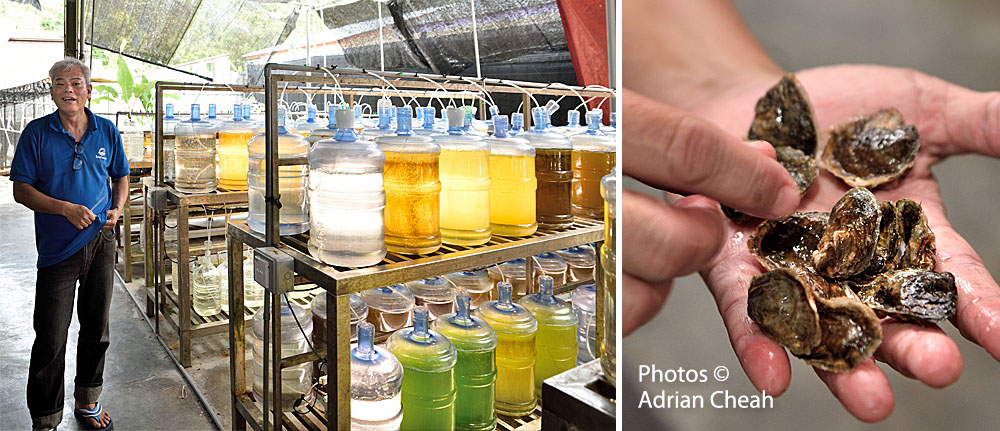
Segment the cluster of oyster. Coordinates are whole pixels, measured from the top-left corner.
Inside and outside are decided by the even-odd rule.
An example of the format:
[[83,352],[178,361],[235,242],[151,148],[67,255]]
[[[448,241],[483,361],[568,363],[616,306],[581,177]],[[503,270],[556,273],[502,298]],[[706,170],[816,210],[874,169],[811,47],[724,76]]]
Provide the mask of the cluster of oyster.
[[[828,130],[826,145],[819,151],[819,136],[810,100],[795,75],[786,75],[758,101],[748,138],[768,141],[775,147],[777,158],[796,181],[803,196],[822,167],[852,187],[829,212],[796,213],[783,219],[760,222],[748,245],[751,252],[769,272],[753,278],[748,291],[748,314],[769,337],[816,368],[837,372],[851,370],[874,353],[882,340],[879,316],[915,322],[938,321],[954,316],[957,296],[953,274],[935,272],[935,239],[919,203],[905,199],[879,202],[868,189],[891,184],[903,178],[912,166],[921,143],[915,127],[905,124],[898,110],[890,108],[836,125]],[[737,222],[751,220],[747,216],[724,207],[722,211]]]
[[769,272],[753,278],[748,291],[748,314],[769,337],[815,367],[830,371],[849,371],[870,356],[882,342],[880,316],[915,322],[944,320],[955,314],[957,292],[953,274],[933,272],[935,261],[935,239],[919,203],[905,199],[878,202],[873,194],[865,188],[854,188],[847,192],[829,212],[796,213],[783,219],[763,221],[748,242],[749,250]]
[[[748,133],[748,139],[768,141],[775,148],[777,161],[788,171],[796,182],[803,196],[817,177],[819,168],[823,168],[852,187],[889,187],[904,177],[912,167],[920,146],[919,134],[914,126],[905,124],[902,115],[894,108],[883,109],[870,115],[856,117],[831,127],[826,134],[826,144],[820,149],[820,134],[816,125],[814,112],[808,94],[793,74],[787,74],[757,101],[754,118]],[[738,224],[752,221],[751,217],[723,205],[723,212]]]

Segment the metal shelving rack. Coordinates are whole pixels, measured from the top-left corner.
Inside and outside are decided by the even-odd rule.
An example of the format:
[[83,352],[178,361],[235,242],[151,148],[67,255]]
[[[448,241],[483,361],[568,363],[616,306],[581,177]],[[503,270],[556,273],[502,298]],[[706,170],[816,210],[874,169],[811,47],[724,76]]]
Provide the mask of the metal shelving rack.
[[[280,83],[333,85],[378,88],[390,83],[396,88],[480,92],[524,93],[525,120],[529,123],[531,102],[529,94],[614,98],[613,91],[547,84],[408,73],[394,73],[269,64],[265,68],[266,189],[265,234],[253,233],[245,223],[233,222],[227,226],[230,315],[243,315],[243,273],[234,269],[234,262],[242,262],[244,244],[254,248],[268,247],[293,258],[293,272],[323,288],[330,294],[327,325],[327,347],[326,352],[308,353],[282,358],[279,349],[273,347],[271,356],[264,359],[264,406],[271,404],[271,408],[258,409],[246,388],[245,325],[242,320],[230,320],[230,357],[233,421],[233,430],[245,430],[248,421],[254,430],[305,429],[350,429],[349,294],[376,287],[492,264],[603,239],[603,221],[577,218],[570,228],[556,231],[541,229],[534,235],[524,238],[493,237],[486,245],[471,247],[443,245],[439,251],[428,255],[413,256],[390,253],[380,265],[362,268],[345,268],[326,265],[311,257],[306,248],[308,234],[281,237],[278,233],[278,165],[304,165],[304,158],[278,159],[277,114]],[[277,370],[318,359],[321,355],[335,360],[328,361],[328,409],[329,414],[312,409],[304,414],[282,411],[280,391],[269,400],[268,387],[281,389],[281,375]],[[280,343],[280,292],[270,285],[265,295],[264,322],[271,335],[264,340],[266,352],[269,344]],[[501,429],[525,424],[523,419],[503,418],[497,422]],[[602,314],[603,296],[598,288],[597,313]],[[295,90],[310,91],[316,88],[296,87]],[[531,259],[528,259],[528,274],[532,274]],[[601,269],[599,261],[595,273],[599,278]],[[255,278],[267,275],[258,272],[255,266]],[[532,419],[539,417],[537,408]]]

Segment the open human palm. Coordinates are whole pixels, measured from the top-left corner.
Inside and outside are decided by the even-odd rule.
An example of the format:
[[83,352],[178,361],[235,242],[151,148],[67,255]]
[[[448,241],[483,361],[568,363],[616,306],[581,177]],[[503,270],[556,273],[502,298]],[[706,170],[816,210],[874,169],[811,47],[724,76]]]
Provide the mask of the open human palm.
[[[895,188],[873,191],[879,200],[910,199],[921,203],[937,240],[936,271],[954,274],[958,291],[957,313],[951,321],[965,337],[986,349],[995,358],[1000,359],[1000,288],[974,250],[950,225],[931,166],[951,155],[973,153],[1000,158],[1000,93],[977,93],[910,70],[873,66],[836,66],[805,70],[795,74],[812,98],[823,145],[827,127],[854,116],[868,114],[887,107],[898,107],[907,123],[915,125],[923,142],[912,170]],[[768,338],[747,316],[747,289],[752,278],[764,271],[747,249],[747,240],[755,228],[751,225],[741,226],[725,222],[726,239],[701,274],[715,298],[734,349],[747,376],[758,389],[777,396],[787,390],[791,375],[789,360],[783,348]],[[952,384],[960,375],[964,364],[956,344],[937,327],[883,319],[883,341],[873,358],[886,363],[901,374],[937,388]],[[871,358],[849,373],[815,371],[851,414],[865,422],[885,419],[894,409],[894,396],[887,377]],[[756,101],[779,77],[748,82],[688,110],[737,136],[746,136]],[[850,187],[823,170],[800,203],[798,211],[828,211]],[[718,207],[717,203],[697,194],[683,199],[678,205],[696,207]],[[721,211],[712,216],[722,218]]]

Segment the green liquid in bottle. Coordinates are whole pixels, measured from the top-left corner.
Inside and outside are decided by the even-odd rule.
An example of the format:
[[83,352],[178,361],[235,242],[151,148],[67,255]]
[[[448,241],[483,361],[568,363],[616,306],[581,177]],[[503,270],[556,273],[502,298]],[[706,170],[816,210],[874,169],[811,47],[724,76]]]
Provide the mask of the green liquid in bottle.
[[496,413],[494,409],[497,372],[495,361],[495,350],[497,346],[497,334],[486,322],[469,314],[470,297],[464,291],[455,298],[457,312],[440,316],[433,324],[432,328],[449,339],[457,350],[457,360],[455,368],[455,379],[457,390],[457,397],[455,405],[455,426],[457,430],[480,431],[493,430],[496,426]]
[[404,367],[404,375],[401,394],[402,398],[403,419],[400,430],[448,430],[455,429],[455,412],[456,390],[454,382],[454,369],[438,372],[428,372],[413,368],[405,360],[401,360]]

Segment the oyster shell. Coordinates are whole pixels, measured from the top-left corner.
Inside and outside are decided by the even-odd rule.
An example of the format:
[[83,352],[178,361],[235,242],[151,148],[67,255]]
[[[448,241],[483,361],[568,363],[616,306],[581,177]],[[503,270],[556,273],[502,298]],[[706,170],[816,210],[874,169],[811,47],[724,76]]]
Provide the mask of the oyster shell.
[[879,205],[881,216],[879,227],[879,234],[873,257],[865,272],[868,275],[876,275],[882,272],[892,270],[898,267],[906,252],[906,245],[901,235],[901,225],[895,203],[888,201],[881,201]]
[[832,127],[829,132],[830,136],[819,160],[819,165],[852,187],[863,187],[872,188],[901,179],[912,167],[920,146],[919,134],[913,125],[905,125],[902,115],[894,108],[887,108],[865,117],[858,117]]
[[758,225],[754,233],[748,240],[748,247],[751,254],[755,256],[762,266],[770,270],[791,266],[795,264],[802,265],[812,268],[812,256],[819,242],[829,216],[827,212],[817,212],[801,213],[797,212],[785,218],[776,220],[767,220]]
[[808,354],[822,340],[817,311],[811,288],[799,278],[795,271],[783,268],[756,276],[752,279],[748,292],[748,314],[770,338],[796,355]]
[[879,274],[873,281],[861,285],[857,291],[858,298],[871,308],[887,315],[905,320],[923,319],[929,321],[938,321],[950,318],[956,313],[957,290],[954,276],[947,272],[937,272],[921,269],[909,269]]
[[827,300],[819,298],[815,301],[822,335],[820,343],[807,355],[801,355],[811,366],[828,371],[840,372],[853,370],[860,363],[871,356],[882,341],[882,332],[879,320],[873,311],[862,302],[851,298],[844,297]]
[[900,236],[905,245],[905,254],[900,268],[917,268],[929,270],[933,270],[935,263],[935,256],[936,252],[935,237],[928,224],[926,217],[920,204],[908,199],[900,199],[895,205],[900,219]]
[[775,148],[777,161],[786,169],[795,181],[800,191],[800,194],[804,196],[806,192],[818,175],[818,168],[813,157],[808,155],[796,148],[788,146],[779,146]]
[[819,274],[828,278],[839,279],[846,278],[865,271],[873,258],[878,240],[881,215],[879,203],[873,194],[865,188],[858,187],[848,191],[833,207],[827,225],[812,257],[813,266]]
[[785,146],[796,148],[808,156],[816,155],[818,143],[818,134],[812,105],[804,88],[793,74],[787,74],[776,84],[767,91],[756,103],[754,118],[748,133],[748,138],[754,140],[763,140],[772,144],[775,148]]

